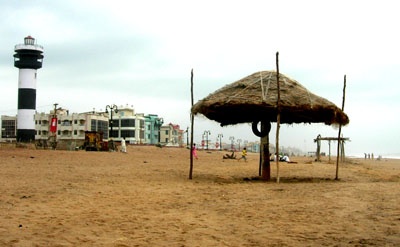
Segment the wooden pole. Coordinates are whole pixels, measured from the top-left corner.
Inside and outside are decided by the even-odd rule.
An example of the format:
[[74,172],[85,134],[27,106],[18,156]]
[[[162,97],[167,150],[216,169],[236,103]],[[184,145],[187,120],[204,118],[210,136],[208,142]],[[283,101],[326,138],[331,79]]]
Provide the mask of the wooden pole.
[[345,146],[345,141],[342,137],[341,146],[341,161],[344,162],[345,160],[345,151],[344,144]]
[[[335,180],[338,180],[339,162],[340,151],[341,141],[341,124],[339,124],[338,139],[337,152],[336,169],[336,173]],[[346,75],[344,75],[344,81],[343,92],[342,105],[342,109],[340,110],[344,111],[345,97],[346,79]]]
[[276,138],[276,157],[277,175],[277,183],[281,182],[280,181],[279,170],[279,138],[280,120],[280,110],[281,112],[280,105],[280,91],[279,72],[279,52],[276,52],[276,62],[277,74],[276,72],[277,78],[277,119]]
[[317,137],[316,141],[317,143],[316,158],[316,159],[319,163],[321,161],[320,158],[321,141],[321,136],[320,133]]
[[328,140],[329,150],[329,164],[331,161],[331,140]]
[[[189,179],[192,179],[193,169],[193,153],[192,151],[193,145],[194,121],[194,117],[193,113],[190,114],[191,118],[191,132],[190,149],[189,147],[190,153],[190,166],[189,175]],[[193,68],[191,71],[191,106],[192,108],[194,104],[193,89]]]
[[263,150],[262,152],[263,148],[262,150],[263,141],[261,137],[260,140],[260,145],[259,150],[260,148],[259,163],[259,176],[262,176],[262,171],[263,157],[262,159],[263,155]]

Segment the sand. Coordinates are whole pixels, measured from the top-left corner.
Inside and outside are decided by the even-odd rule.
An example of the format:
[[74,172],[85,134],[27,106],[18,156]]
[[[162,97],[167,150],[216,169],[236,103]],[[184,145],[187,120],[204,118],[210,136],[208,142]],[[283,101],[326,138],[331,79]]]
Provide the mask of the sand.
[[222,159],[224,152],[214,151],[199,151],[199,160],[194,161],[193,179],[189,181],[189,150],[182,148],[163,148],[140,146],[128,146],[128,153],[106,152],[62,151],[4,148],[0,150],[0,246],[400,246],[400,160],[378,160],[350,159],[339,167],[339,181],[335,180],[335,160],[328,162],[327,157],[321,162],[314,162],[312,157],[291,157],[297,164],[280,163],[281,183],[275,183],[276,165],[272,163],[273,182],[264,182],[250,179],[258,175],[258,154],[249,153],[248,162]]

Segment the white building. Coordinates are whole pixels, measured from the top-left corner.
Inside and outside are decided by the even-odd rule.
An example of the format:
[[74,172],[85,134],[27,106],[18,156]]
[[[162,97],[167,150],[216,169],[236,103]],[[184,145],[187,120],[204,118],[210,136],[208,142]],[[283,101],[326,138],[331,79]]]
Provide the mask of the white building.
[[[114,110],[112,120],[111,117],[111,112],[107,115],[110,119],[109,129],[110,131],[110,138],[117,142],[122,140],[122,138],[125,138],[126,142],[132,144],[143,144],[147,143],[145,139],[145,117],[143,113],[135,114],[133,107],[125,106],[121,106],[117,108],[117,113]],[[112,132],[111,129],[111,120],[112,122]]]
[[160,133],[160,143],[164,145],[181,147],[184,145],[183,142],[183,135],[184,131],[180,129],[180,125],[176,124],[169,123],[169,124],[161,126]]
[[[56,141],[57,143],[57,148],[73,149],[78,146],[82,145],[85,139],[85,131],[96,131],[104,133],[104,139],[107,139],[108,131],[108,118],[107,114],[95,112],[79,113],[74,113],[70,114],[68,110],[62,109],[57,109],[55,116],[54,111],[49,114],[45,113],[35,113],[35,129],[36,131],[35,140],[50,145],[50,143]],[[51,132],[51,124],[53,118],[57,118],[57,125],[56,132]]]
[[[141,113],[136,114],[132,106],[118,106],[112,105],[113,109],[107,108],[107,112],[96,112],[94,111],[82,113],[69,113],[68,110],[60,108],[56,110],[56,114],[54,114],[54,110],[49,113],[37,113],[34,115],[35,125],[35,142],[49,146],[53,143],[57,142],[57,149],[71,149],[83,145],[85,138],[85,131],[94,131],[103,132],[104,141],[111,139],[116,142],[120,142],[124,137],[128,144],[157,144],[160,136],[160,129],[163,119],[154,114],[145,115]],[[17,129],[17,116],[1,116],[1,141],[15,142]],[[165,141],[175,144],[181,143],[179,125],[175,126],[168,125],[168,129],[171,128],[171,133],[167,134],[169,139]],[[56,132],[52,131],[53,119],[56,119]]]

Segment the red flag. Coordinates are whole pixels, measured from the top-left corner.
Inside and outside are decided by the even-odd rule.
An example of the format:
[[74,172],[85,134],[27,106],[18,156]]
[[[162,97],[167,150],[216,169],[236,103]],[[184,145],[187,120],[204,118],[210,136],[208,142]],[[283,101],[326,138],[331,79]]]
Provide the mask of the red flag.
[[54,132],[53,133],[57,131],[57,117],[56,119],[55,117],[51,119],[51,121],[50,132]]

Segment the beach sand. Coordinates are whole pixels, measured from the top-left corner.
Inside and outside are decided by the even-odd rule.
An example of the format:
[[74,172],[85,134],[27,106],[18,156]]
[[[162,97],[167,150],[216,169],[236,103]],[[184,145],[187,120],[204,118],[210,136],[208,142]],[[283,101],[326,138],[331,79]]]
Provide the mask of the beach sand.
[[193,179],[189,180],[189,150],[182,148],[159,148],[151,146],[128,146],[128,153],[106,152],[62,151],[4,148],[0,149],[0,246],[400,246],[400,160],[377,160],[350,159],[339,167],[339,180],[334,180],[336,170],[335,157],[329,164],[327,156],[320,162],[314,162],[312,157],[291,157],[297,164],[280,162],[280,184],[276,183],[276,163],[271,164],[272,181],[266,182],[251,179],[258,175],[259,154],[248,153],[248,162],[221,159],[226,152],[198,150],[199,160],[194,160]]

